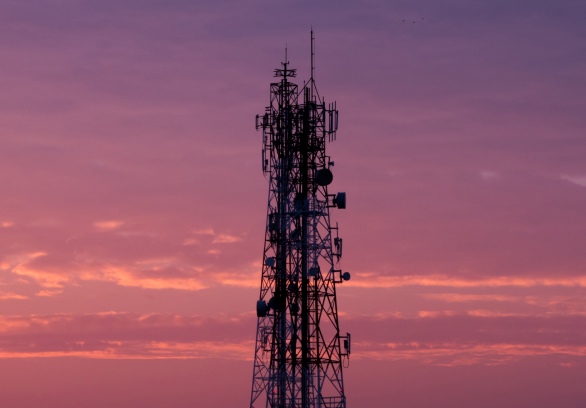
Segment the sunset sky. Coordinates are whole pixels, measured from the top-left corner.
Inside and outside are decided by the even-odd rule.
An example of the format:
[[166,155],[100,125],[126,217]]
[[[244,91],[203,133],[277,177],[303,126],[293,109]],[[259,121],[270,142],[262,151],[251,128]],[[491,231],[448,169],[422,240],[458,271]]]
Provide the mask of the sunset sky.
[[343,267],[353,278],[337,288],[341,330],[352,334],[352,357],[344,379],[349,408],[522,408],[583,407],[586,394],[586,2],[575,0],[286,1],[104,0],[0,0],[0,406],[24,408],[249,407],[256,324],[255,305],[259,291],[268,188],[261,170],[261,134],[254,130],[254,118],[269,102],[269,85],[287,50],[299,84],[309,76],[310,27],[316,35],[316,83],[326,101],[337,101],[340,117],[337,141],[326,146],[335,163],[332,190],[347,192],[347,209],[331,213],[344,240]]

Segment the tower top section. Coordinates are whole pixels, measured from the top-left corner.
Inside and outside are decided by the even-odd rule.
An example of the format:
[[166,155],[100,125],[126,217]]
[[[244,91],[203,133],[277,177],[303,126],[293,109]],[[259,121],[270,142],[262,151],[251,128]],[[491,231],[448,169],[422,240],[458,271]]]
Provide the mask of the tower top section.
[[274,72],[274,77],[281,77],[285,79],[288,77],[294,78],[296,75],[297,69],[290,69],[288,68],[289,62],[283,62],[280,64],[284,67],[281,69],[275,69]]

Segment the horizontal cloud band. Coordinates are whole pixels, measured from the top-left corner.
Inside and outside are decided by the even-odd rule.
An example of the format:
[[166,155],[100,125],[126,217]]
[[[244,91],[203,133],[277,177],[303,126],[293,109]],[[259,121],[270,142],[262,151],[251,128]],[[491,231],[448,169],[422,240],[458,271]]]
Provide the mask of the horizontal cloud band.
[[[255,316],[249,314],[233,317],[220,317],[180,316],[168,314],[109,313],[67,314],[0,317],[0,358],[52,357],[69,356],[114,359],[160,359],[221,358],[247,360],[253,357]],[[544,355],[556,355],[573,358],[586,356],[586,316],[531,317],[490,317],[470,315],[440,315],[407,319],[396,317],[379,318],[370,316],[346,318],[346,325],[356,339],[352,354],[356,358],[387,359],[413,359],[429,363],[446,365],[479,363],[490,364],[504,363],[525,357]]]

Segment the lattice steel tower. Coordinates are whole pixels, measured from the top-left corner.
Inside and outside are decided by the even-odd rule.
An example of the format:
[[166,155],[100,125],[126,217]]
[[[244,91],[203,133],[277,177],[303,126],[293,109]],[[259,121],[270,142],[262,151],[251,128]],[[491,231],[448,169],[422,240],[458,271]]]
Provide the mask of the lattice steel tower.
[[350,334],[340,336],[335,285],[351,278],[348,272],[342,273],[339,264],[342,253],[342,239],[338,237],[338,228],[330,224],[330,208],[346,208],[346,193],[328,194],[327,186],[334,180],[331,169],[334,164],[326,154],[326,142],[335,140],[338,123],[338,113],[335,102],[327,104],[318,92],[314,80],[314,36],[311,32],[311,77],[300,90],[290,79],[296,77],[296,69],[290,69],[288,60],[273,72],[279,81],[270,85],[270,104],[263,115],[256,118],[256,129],[262,129],[263,137],[262,163],[263,172],[269,176],[269,197],[260,296],[257,306],[258,323],[256,341],[251,403],[252,408],[268,407],[275,408],[346,408],[346,400],[343,382],[342,369],[350,354]]

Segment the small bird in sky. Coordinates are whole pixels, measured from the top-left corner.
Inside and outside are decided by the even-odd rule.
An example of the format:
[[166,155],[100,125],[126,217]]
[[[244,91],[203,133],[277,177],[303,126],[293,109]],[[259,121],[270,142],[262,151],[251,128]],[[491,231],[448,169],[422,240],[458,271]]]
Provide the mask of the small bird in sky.
[[[402,21],[403,23],[407,21],[405,19],[404,18]],[[421,18],[421,20],[424,20],[424,18]],[[414,20],[412,23],[416,23]]]

